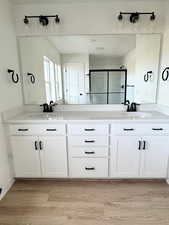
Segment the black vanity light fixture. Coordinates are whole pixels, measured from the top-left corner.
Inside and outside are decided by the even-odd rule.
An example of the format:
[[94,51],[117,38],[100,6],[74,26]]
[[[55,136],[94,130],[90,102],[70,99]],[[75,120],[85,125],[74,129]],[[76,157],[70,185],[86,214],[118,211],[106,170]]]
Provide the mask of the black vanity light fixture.
[[28,25],[30,23],[30,19],[38,19],[40,24],[43,26],[48,26],[49,22],[49,18],[54,18],[55,23],[58,24],[60,23],[60,19],[58,15],[42,15],[38,16],[25,16],[24,20],[23,20],[26,25]]
[[12,78],[12,82],[16,84],[17,83],[19,82],[19,75],[17,73],[16,74],[14,70],[10,69],[7,70],[8,74],[11,74]]
[[153,21],[155,20],[156,16],[154,12],[120,12],[120,14],[118,16],[118,20],[121,21],[123,20],[123,15],[130,15],[129,20],[129,22],[134,24],[134,23],[138,22],[138,21],[140,17],[140,15],[150,15],[150,20]]

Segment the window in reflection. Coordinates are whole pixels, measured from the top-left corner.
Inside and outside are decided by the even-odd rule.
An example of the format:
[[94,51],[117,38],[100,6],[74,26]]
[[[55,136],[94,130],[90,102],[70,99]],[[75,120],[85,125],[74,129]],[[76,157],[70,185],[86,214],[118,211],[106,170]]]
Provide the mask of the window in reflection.
[[55,64],[55,80],[56,94],[56,101],[61,101],[63,98],[62,82],[62,76],[61,69],[61,65],[59,65]]
[[62,84],[61,71],[61,67],[62,66],[58,65],[48,58],[49,57],[44,56],[44,76],[45,82],[46,98],[47,102],[54,101],[54,102],[62,100]]

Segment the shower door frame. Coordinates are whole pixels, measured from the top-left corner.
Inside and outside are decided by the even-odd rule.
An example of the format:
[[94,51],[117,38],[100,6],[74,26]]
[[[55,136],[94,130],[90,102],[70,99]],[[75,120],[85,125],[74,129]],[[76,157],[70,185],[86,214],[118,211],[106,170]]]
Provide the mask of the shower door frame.
[[[126,100],[127,94],[127,69],[92,69],[90,70],[89,71],[89,93],[87,93],[91,96],[93,94],[106,94],[107,96],[107,103],[105,104],[109,104],[109,95],[113,93],[122,93],[120,92],[109,92],[109,82],[110,72],[124,72],[125,79],[124,86],[124,103],[125,103],[127,99]],[[93,72],[107,72],[107,92],[103,92],[103,93],[100,92],[96,93],[92,93],[91,90],[91,73]]]

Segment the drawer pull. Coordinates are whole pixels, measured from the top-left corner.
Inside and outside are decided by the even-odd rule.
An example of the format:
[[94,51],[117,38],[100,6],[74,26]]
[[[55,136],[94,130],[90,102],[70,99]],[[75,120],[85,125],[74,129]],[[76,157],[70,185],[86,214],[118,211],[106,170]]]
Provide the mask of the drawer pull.
[[37,141],[35,141],[34,145],[35,143],[35,150],[39,150],[38,149]]
[[146,141],[144,139],[143,144],[143,150],[146,150]]
[[134,129],[132,128],[125,128],[122,130],[127,131],[134,131]]
[[138,150],[141,150],[141,146],[142,142],[140,140],[139,143]]
[[86,131],[95,131],[95,129],[93,128],[91,129],[83,129]]
[[95,154],[95,152],[93,151],[89,152],[85,152],[85,154]]
[[95,170],[95,167],[85,167],[85,170]]
[[153,131],[162,131],[164,129],[162,128],[152,128]]
[[29,131],[29,129],[18,129],[18,131],[24,132]]
[[57,129],[46,129],[46,131],[57,131]]
[[85,143],[95,143],[95,140],[89,140],[91,141],[85,140]]
[[43,145],[41,140],[39,143],[40,150],[43,150]]

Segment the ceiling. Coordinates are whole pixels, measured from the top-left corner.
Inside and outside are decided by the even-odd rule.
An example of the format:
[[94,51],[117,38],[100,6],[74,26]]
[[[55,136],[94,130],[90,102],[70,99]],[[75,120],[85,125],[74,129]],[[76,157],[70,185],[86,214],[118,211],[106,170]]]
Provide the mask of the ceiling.
[[110,56],[121,57],[128,53],[131,50],[135,48],[136,44],[136,39],[135,35],[109,35],[105,36],[101,35],[94,35],[89,36],[57,36],[48,37],[48,40],[54,44],[58,51],[62,54],[90,54],[95,55]]

